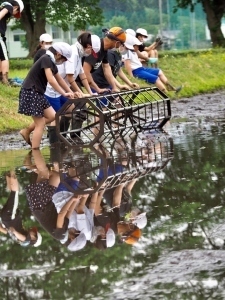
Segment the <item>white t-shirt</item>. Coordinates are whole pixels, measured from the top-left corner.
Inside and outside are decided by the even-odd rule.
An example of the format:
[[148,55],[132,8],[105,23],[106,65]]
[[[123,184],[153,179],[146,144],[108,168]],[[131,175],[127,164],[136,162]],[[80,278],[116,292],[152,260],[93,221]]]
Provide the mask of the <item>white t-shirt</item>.
[[74,195],[73,193],[66,191],[61,191],[59,192],[54,194],[52,198],[52,200],[55,206],[58,213],[60,212],[62,208]]
[[141,67],[142,67],[142,63],[140,61],[136,52],[134,51],[127,50],[129,51],[126,54],[122,56],[122,60],[124,61],[126,60],[130,60],[131,67],[132,71]]
[[84,213],[82,214],[76,214],[78,213],[74,210],[71,215],[69,219],[69,223],[68,228],[75,228],[75,229],[80,231],[85,234],[87,240],[90,240],[92,235],[92,230],[94,226],[94,210],[92,209],[88,209],[85,205],[84,209]]
[[[69,60],[60,65],[57,65],[59,74],[65,81],[68,85],[69,86],[70,85],[66,78],[66,75],[69,74],[73,74],[74,80],[76,79],[78,75],[83,74],[84,72],[82,65],[82,61],[78,53],[78,51],[76,45],[73,45],[71,46],[72,50],[72,54]],[[54,90],[50,84],[48,82],[45,94],[46,95],[52,98],[57,98],[61,96],[61,94],[60,94]]]

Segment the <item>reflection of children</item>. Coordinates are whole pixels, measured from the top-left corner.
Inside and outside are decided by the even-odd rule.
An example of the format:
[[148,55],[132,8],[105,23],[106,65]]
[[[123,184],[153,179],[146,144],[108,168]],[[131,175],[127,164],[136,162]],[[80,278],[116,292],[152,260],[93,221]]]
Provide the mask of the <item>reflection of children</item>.
[[59,212],[57,212],[56,208],[53,202],[52,203],[52,198],[60,182],[60,178],[58,172],[54,170],[49,171],[41,154],[40,150],[33,150],[32,152],[38,175],[36,182],[28,185],[25,190],[29,206],[33,214],[36,219],[49,234],[53,237],[58,240],[63,240],[67,232],[69,220],[69,216],[72,211],[77,203],[77,199],[70,196],[61,208]]
[[18,208],[19,202],[19,194],[18,196],[19,186],[18,181],[14,172],[8,172],[6,176],[7,187],[10,191],[10,194],[6,203],[3,207],[1,211],[1,220],[2,224],[0,230],[3,233],[8,233],[10,237],[22,246],[32,246],[37,247],[42,243],[42,238],[36,227],[31,228],[27,230],[23,227],[22,220],[20,212]]
[[9,61],[6,44],[6,39],[5,35],[7,26],[7,24],[11,16],[15,17],[16,18],[20,18],[21,14],[22,10],[23,12],[24,6],[23,1],[19,0],[14,1],[12,0],[8,0],[0,4],[0,31],[1,35],[0,40],[0,57],[2,69],[2,83],[9,85],[8,77],[9,67]]

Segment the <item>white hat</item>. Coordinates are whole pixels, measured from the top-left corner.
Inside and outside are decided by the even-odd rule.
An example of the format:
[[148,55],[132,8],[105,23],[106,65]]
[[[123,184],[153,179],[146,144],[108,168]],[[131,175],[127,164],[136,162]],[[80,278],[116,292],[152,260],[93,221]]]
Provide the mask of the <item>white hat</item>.
[[101,46],[101,42],[100,38],[96,35],[91,35],[91,38],[92,48],[95,53],[98,53],[100,50]]
[[84,233],[80,233],[68,246],[68,250],[73,251],[77,251],[85,247],[86,243],[86,241],[87,241]]
[[134,30],[132,29],[128,29],[125,31],[127,35],[128,34],[129,34],[133,36],[134,37],[136,37],[136,34]]
[[71,57],[72,53],[72,47],[68,44],[64,42],[57,42],[52,45],[52,46],[54,49],[68,60]]
[[37,239],[35,243],[32,245],[35,247],[37,247],[41,245],[42,241],[42,237],[40,233],[38,231],[37,234]]
[[18,2],[19,8],[19,12],[13,16],[16,18],[20,18],[21,16],[21,12],[22,12],[24,8],[24,4],[23,1],[19,0],[16,0],[17,4]]
[[115,244],[115,235],[114,231],[110,228],[109,228],[106,234],[106,245],[108,247],[106,248],[111,247]]
[[64,235],[64,238],[60,240],[61,245],[62,244],[65,244],[67,242],[69,234],[68,230],[67,230]]
[[146,212],[139,214],[136,216],[135,217],[133,221],[131,222],[135,225],[140,229],[142,229],[147,225],[147,221]]
[[148,37],[148,34],[146,29],[142,28],[138,28],[136,31],[136,33],[138,33],[144,36],[144,37]]
[[134,49],[133,45],[140,45],[143,43],[141,42],[135,37],[129,34],[126,34],[126,40],[124,44],[126,47],[127,48],[131,50],[135,50]]
[[41,35],[39,39],[41,43],[42,42],[52,42],[53,41],[52,36],[47,33],[45,33]]
[[136,31],[136,33],[142,34],[141,35],[146,37],[147,39],[148,35],[148,34],[146,30],[142,28],[138,28]]

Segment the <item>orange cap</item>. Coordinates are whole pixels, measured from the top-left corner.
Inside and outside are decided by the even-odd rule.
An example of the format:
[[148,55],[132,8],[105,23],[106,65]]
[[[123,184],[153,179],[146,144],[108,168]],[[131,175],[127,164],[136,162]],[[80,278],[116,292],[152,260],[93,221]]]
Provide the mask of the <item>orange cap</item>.
[[120,27],[112,27],[109,31],[109,33],[114,35],[117,39],[123,43],[126,41],[126,34],[124,30]]
[[128,244],[133,245],[134,244],[138,241],[142,234],[141,230],[138,228],[136,229],[131,233],[130,234],[124,241],[127,245]]

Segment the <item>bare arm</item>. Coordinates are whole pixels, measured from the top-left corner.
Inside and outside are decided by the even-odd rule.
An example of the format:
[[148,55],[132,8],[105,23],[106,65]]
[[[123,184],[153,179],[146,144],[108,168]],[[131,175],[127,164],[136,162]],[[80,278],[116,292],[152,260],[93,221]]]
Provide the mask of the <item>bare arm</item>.
[[122,192],[124,185],[125,184],[120,184],[122,185],[117,186],[113,194],[113,207],[118,206],[120,206],[121,202]]
[[15,236],[19,241],[25,241],[26,240],[26,236],[22,234],[17,231],[12,227],[9,228],[9,229]]
[[142,55],[142,51],[141,53],[138,49],[136,52],[139,58],[143,59],[148,62],[148,58],[149,60],[148,56],[147,56],[143,54]]
[[7,234],[7,230],[6,229],[1,226],[3,225],[0,225],[0,232],[4,234]]
[[73,90],[73,91],[77,91],[82,94],[83,94],[82,90],[80,89],[75,80],[73,74],[68,74],[67,73],[66,78]]
[[56,80],[60,86],[64,90],[68,93],[72,93],[72,91],[64,80],[59,74],[60,73],[55,74],[54,76]]
[[144,48],[145,51],[149,51],[155,49],[158,43],[156,42],[155,42],[149,46]]
[[124,61],[124,65],[127,72],[129,76],[134,77],[132,71],[131,66],[130,59],[128,59]]
[[[71,97],[71,93],[66,93],[61,87],[58,83],[56,79],[57,76],[60,76],[61,79],[63,80],[60,75],[57,73],[54,77],[50,68],[46,68],[45,71],[45,73],[47,80],[49,83],[53,88],[54,89],[62,95],[66,97]],[[68,89],[68,86],[67,87]]]
[[0,12],[0,20],[9,12],[6,8],[3,8]]
[[132,83],[125,74],[121,68],[120,69],[118,73],[118,76],[128,85],[133,88],[139,88],[139,85],[135,83]]
[[83,85],[88,93],[91,95],[93,94],[89,84],[86,76],[85,73],[81,73],[80,75],[79,73],[80,80],[81,80]]
[[68,215],[68,211],[69,212],[73,203],[77,201],[77,198],[74,198],[74,195],[61,209],[61,210],[58,215],[56,226],[56,228],[62,228],[63,226],[65,217],[69,216]]

